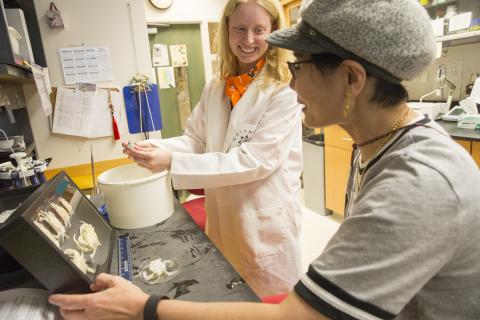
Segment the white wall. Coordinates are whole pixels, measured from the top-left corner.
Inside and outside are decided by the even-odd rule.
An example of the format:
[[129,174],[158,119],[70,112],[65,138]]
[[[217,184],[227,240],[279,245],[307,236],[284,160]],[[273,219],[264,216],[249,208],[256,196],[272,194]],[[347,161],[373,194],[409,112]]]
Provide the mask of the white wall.
[[[58,0],[54,2],[62,13],[66,27],[62,29],[50,29],[45,16],[51,0],[36,0],[35,4],[52,85],[57,87],[65,85],[58,52],[59,48],[71,46],[109,46],[114,80],[109,83],[98,83],[102,87],[109,87],[114,86],[123,88],[137,71],[149,75],[152,69],[143,1],[133,0],[103,0],[99,1],[91,0],[74,1],[68,0]],[[121,144],[112,137],[91,139],[54,134],[50,133],[48,121],[42,111],[39,98],[33,85],[24,85],[24,91],[27,101],[27,107],[39,158],[53,157],[52,168],[90,163],[90,144],[93,144],[95,161],[114,159],[124,157],[121,151]],[[125,116],[123,116],[121,139],[137,141],[143,138],[141,134],[129,135]],[[129,4],[131,9],[135,47],[133,42],[129,25]],[[135,51],[138,62],[138,71],[135,60]],[[121,108],[124,114],[123,98]],[[158,132],[153,136],[159,136]]]
[[227,1],[225,0],[174,0],[173,4],[166,10],[159,10],[152,6],[149,0],[144,0],[145,8],[146,21],[151,24],[160,23],[176,24],[187,23],[196,23],[200,24],[200,28],[202,40],[203,55],[205,75],[206,82],[212,78],[213,73],[210,54],[210,48],[208,28],[208,22],[218,22],[223,8]]
[[[443,54],[442,58],[436,59],[435,63],[420,77],[413,81],[405,82],[406,87],[412,100],[418,100],[421,96],[430,92],[439,86],[439,83],[436,79],[436,73],[437,69],[440,64],[445,64],[447,73],[447,79],[454,83],[457,88],[454,92],[453,97],[454,100],[460,100],[464,99],[466,95],[465,91],[466,87],[471,81],[472,74],[480,74],[480,61],[479,57],[480,47],[480,43],[475,43],[446,47],[442,49]],[[424,98],[427,100],[446,101],[448,93],[448,87],[444,91],[445,97],[438,97],[434,95]]]
[[174,0],[170,8],[166,10],[160,10],[153,7],[148,0],[144,0],[145,6],[145,13],[147,22],[185,22],[192,21],[196,22],[203,21],[209,21],[211,22],[219,20],[222,9],[227,1],[225,0]]

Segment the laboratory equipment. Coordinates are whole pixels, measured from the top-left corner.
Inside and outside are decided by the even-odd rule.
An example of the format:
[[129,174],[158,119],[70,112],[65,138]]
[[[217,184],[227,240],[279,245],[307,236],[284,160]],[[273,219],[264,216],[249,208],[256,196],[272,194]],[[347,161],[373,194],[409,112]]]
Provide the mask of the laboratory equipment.
[[[420,98],[418,103],[414,102],[408,103],[411,108],[420,112],[426,115],[431,119],[435,119],[441,114],[447,113],[451,106],[454,90],[455,92],[456,86],[451,81],[446,78],[446,64],[442,64],[437,67],[436,76],[439,82],[439,86],[432,91],[424,95]],[[434,94],[439,97],[444,97],[443,89],[447,86],[449,90],[446,103],[423,103],[423,99],[429,96]]]
[[[44,173],[48,165],[48,160],[33,160],[33,158],[28,156],[23,152],[17,152],[10,155],[12,161],[6,162],[0,164],[0,188],[22,188],[43,183],[47,180]],[[16,161],[17,165],[12,164]]]
[[25,144],[23,140],[23,136],[18,136],[8,137],[4,131],[0,129],[0,131],[4,134],[4,138],[0,138],[0,151],[5,151],[9,153],[7,157],[11,160],[1,163],[0,164],[0,188],[23,188],[28,186],[41,184],[45,182],[46,178],[44,173],[51,159],[41,160],[34,160],[32,156],[27,155]]
[[466,114],[467,113],[463,107],[461,106],[455,106],[455,107],[450,110],[450,111],[443,115],[442,116],[442,120],[449,121],[458,121],[461,116]]
[[477,78],[474,83],[470,96],[464,99],[459,102],[460,105],[453,108],[449,112],[442,116],[442,119],[448,121],[459,121],[461,116],[470,115],[474,115],[478,114],[478,107],[480,104],[480,78]]
[[458,128],[467,129],[476,129],[477,127],[480,123],[480,115],[476,114],[471,114],[469,115],[464,115],[460,116],[457,125]]
[[118,259],[119,275],[125,279],[131,281],[133,280],[132,270],[131,249],[130,239],[127,233],[118,237]]
[[420,113],[425,115],[429,118],[433,120],[435,120],[441,113],[445,108],[446,103],[442,102],[439,103],[435,102],[408,102],[407,105],[412,109]]
[[[51,292],[89,292],[91,283],[99,272],[109,272],[113,248],[115,244],[115,231],[103,218],[93,205],[80,191],[67,175],[63,171],[34,191],[13,213],[4,223],[0,224],[0,243],[7,253],[17,261]],[[82,227],[87,222],[95,232],[100,244],[93,255],[89,252],[85,254],[76,249],[79,241]],[[67,222],[55,217],[56,211],[61,209],[68,211],[70,218]],[[56,218],[56,224],[61,224],[63,234],[58,233],[51,228]],[[50,215],[48,222],[42,219]]]

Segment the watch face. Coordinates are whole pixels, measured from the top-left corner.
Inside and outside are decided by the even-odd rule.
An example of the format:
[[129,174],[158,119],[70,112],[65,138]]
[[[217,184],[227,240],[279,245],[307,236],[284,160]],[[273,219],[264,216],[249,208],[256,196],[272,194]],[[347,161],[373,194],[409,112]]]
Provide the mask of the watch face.
[[173,1],[174,0],[150,0],[153,6],[159,9],[166,9],[170,7]]

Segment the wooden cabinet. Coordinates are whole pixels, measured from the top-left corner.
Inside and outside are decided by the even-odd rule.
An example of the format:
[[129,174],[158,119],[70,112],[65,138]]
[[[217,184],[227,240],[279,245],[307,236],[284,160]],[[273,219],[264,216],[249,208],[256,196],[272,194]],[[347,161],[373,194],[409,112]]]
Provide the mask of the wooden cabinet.
[[324,129],[325,141],[325,202],[326,208],[344,216],[345,194],[349,175],[352,150],[352,140],[348,133],[338,126],[331,126]]
[[480,141],[476,141],[472,143],[472,147],[471,152],[473,158],[476,162],[479,167],[480,167]]
[[454,139],[455,141],[465,148],[466,151],[471,154],[473,158],[479,167],[480,167],[480,141],[472,141],[466,140]]
[[471,153],[472,143],[471,141],[464,140],[454,139],[457,143],[461,145],[468,153]]

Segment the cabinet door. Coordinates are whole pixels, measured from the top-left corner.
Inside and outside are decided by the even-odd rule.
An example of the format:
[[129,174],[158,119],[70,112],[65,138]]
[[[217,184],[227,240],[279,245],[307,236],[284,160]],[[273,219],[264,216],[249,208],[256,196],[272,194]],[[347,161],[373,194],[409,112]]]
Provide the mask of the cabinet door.
[[348,180],[351,156],[351,152],[352,151],[330,146],[325,146],[325,200],[327,208],[341,215],[344,215],[345,195]]
[[345,130],[338,126],[329,126],[324,129],[325,137],[325,145],[336,147],[346,150],[352,150],[353,140]]
[[467,152],[470,153],[471,153],[472,144],[471,141],[463,140],[454,139],[455,141],[463,147],[464,147]]
[[472,156],[476,162],[479,167],[480,167],[480,142],[473,142],[472,145]]

